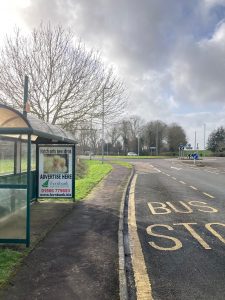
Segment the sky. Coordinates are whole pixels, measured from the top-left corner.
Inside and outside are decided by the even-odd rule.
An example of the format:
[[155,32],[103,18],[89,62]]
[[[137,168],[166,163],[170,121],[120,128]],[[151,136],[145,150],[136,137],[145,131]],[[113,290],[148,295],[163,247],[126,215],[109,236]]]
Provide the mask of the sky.
[[203,149],[204,131],[204,123],[206,130],[206,140],[211,131],[221,126],[225,126],[225,0],[67,0],[0,0],[0,44],[4,35],[9,34],[16,25],[20,27],[27,32],[44,21],[71,27],[75,35],[80,38],[89,47],[100,51],[105,62],[113,66],[118,74],[125,81],[129,95],[129,101],[127,107],[130,114],[140,116],[146,121],[161,120],[168,124],[175,122],[182,126],[187,133],[188,141],[194,146],[195,131],[199,147]]

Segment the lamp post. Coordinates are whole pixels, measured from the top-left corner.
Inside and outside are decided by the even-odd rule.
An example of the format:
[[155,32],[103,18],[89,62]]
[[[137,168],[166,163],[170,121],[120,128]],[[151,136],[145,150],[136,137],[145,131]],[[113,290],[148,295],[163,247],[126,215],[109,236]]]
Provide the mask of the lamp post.
[[24,95],[23,110],[23,114],[26,118],[27,116],[27,112],[29,112],[29,108],[28,95],[28,89],[29,79],[27,75],[25,75],[24,84]]
[[194,141],[194,150],[196,150],[196,132],[195,130],[195,134],[194,138],[195,136]]
[[139,132],[138,134],[138,157],[140,154],[140,149],[139,151],[140,145],[140,141]]
[[158,145],[159,147],[158,143],[159,145],[159,131],[158,133],[159,130],[158,125],[158,121],[157,119],[156,128],[156,153],[157,157],[159,154]]
[[206,138],[206,125],[205,122],[203,127],[204,131],[204,158],[205,156],[206,152],[205,154],[206,150],[205,152],[206,148],[206,144],[205,146],[206,142],[205,144]]
[[104,87],[102,91],[103,91],[102,107],[102,141],[101,146],[102,150],[101,148],[102,152],[102,165],[104,162],[104,116],[105,112],[104,103],[105,94],[105,90],[109,89],[111,88],[105,87]]

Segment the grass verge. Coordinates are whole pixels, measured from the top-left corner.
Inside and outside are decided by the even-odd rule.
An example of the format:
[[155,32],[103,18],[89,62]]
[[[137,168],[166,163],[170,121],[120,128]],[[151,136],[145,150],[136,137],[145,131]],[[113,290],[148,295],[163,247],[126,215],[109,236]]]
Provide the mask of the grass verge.
[[22,259],[24,254],[22,252],[10,249],[4,248],[6,249],[0,249],[0,287],[4,286],[4,284],[6,284],[9,278],[15,271],[17,267],[20,263]]
[[[76,200],[80,200],[84,198],[92,190],[95,185],[99,182],[112,170],[112,166],[107,163],[102,164],[100,161],[94,160],[80,162],[78,175],[76,181]],[[22,260],[32,249],[31,248],[27,249],[23,249],[23,248],[16,250],[9,248],[0,248],[0,288],[7,284],[11,277],[16,271]],[[45,199],[48,201],[55,200],[59,202],[63,202],[63,200],[71,202],[71,199]],[[41,201],[45,201],[44,199]]]
[[102,164],[101,161],[95,160],[86,160],[85,163],[87,166],[87,172],[85,177],[76,180],[76,200],[80,200],[84,198],[92,189],[95,185],[99,182],[112,170],[112,166],[110,164],[106,163]]
[[[105,156],[105,158],[116,160],[119,159],[160,159],[171,158],[174,156],[114,156],[108,155],[110,156]],[[95,157],[97,158],[101,158],[101,156],[96,155]]]
[[129,163],[124,161],[114,160],[113,161],[109,161],[110,163],[119,165],[130,169],[132,168],[132,164]]

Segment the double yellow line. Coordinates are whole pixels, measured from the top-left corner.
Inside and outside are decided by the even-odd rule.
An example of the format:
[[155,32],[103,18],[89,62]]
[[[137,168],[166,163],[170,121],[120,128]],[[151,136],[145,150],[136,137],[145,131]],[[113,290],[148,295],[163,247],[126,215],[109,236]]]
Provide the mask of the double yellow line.
[[135,281],[136,291],[137,300],[152,300],[152,291],[151,286],[148,275],[140,242],[137,231],[137,227],[135,209],[135,186],[138,174],[135,174],[131,184],[129,198],[128,219],[128,223],[130,242],[131,257]]

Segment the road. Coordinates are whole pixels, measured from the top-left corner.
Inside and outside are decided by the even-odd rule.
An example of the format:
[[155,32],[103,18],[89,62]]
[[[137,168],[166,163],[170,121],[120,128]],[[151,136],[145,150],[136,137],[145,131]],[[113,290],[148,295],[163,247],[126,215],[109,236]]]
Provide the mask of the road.
[[173,159],[162,160],[157,159],[142,161],[134,161],[136,172],[131,187],[129,201],[129,213],[128,218],[131,255],[136,288],[137,299],[183,299],[208,299],[225,299],[225,184],[225,159],[212,162],[202,167],[196,167],[193,163],[185,164]]

